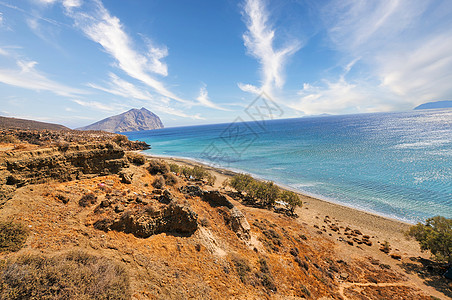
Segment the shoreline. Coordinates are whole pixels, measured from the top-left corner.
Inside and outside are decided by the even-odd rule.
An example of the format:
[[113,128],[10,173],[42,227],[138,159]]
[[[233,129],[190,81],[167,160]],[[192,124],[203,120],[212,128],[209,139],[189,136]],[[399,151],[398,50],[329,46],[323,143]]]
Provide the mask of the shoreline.
[[[304,217],[308,209],[311,217],[329,216],[347,223],[352,226],[357,226],[368,232],[383,233],[387,233],[389,239],[392,234],[396,235],[397,240],[404,239],[404,232],[408,230],[413,224],[396,219],[380,215],[360,209],[308,195],[279,183],[275,182],[281,189],[293,191],[299,195],[303,203],[303,207],[296,210],[302,221],[306,221]],[[217,178],[215,185],[216,188],[220,188],[222,182],[226,179],[238,174],[238,172],[220,167],[216,167],[193,159],[187,158],[167,156],[162,156],[140,152],[147,157],[191,166],[200,165],[212,172]],[[255,178],[259,180],[264,180],[266,179]]]

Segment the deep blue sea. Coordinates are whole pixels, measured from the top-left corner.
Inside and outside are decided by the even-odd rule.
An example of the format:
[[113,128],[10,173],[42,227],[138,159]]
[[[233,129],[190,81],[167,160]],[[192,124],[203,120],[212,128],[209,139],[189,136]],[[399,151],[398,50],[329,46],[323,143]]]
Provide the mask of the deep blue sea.
[[438,214],[452,219],[452,109],[438,110],[422,110],[407,112],[366,114],[274,120],[262,122],[233,123],[172,128],[126,133],[131,140],[141,140],[151,144],[152,149],[145,152],[153,155],[189,158],[229,169],[248,173],[260,178],[274,181],[282,185],[322,199],[412,223]]

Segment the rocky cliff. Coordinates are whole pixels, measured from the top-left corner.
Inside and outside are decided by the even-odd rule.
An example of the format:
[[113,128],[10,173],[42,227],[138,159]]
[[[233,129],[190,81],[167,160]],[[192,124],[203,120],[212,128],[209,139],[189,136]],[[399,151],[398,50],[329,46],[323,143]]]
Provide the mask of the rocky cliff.
[[113,143],[94,143],[83,145],[70,145],[51,148],[44,148],[28,151],[8,151],[0,152],[0,204],[8,199],[12,192],[18,187],[31,184],[44,183],[51,180],[61,182],[84,178],[88,174],[114,174],[118,173],[120,169],[128,165],[124,150]]
[[164,127],[159,117],[150,111],[145,108],[139,109],[132,109],[124,113],[104,119],[90,125],[83,127],[77,129],[80,130],[101,130],[109,132],[124,132],[133,131],[150,130],[162,128]]

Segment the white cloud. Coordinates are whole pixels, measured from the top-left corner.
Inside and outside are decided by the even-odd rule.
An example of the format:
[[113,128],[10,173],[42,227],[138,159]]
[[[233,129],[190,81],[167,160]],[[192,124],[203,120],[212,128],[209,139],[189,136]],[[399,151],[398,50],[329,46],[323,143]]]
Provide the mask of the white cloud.
[[35,69],[37,62],[31,61],[18,60],[16,62],[19,68],[17,69],[0,69],[0,82],[6,84],[28,89],[40,91],[49,91],[62,96],[71,97],[75,95],[86,94],[86,92],[59,83],[48,78],[43,74]]
[[130,98],[142,100],[148,100],[153,101],[154,99],[150,93],[137,87],[131,83],[120,78],[116,75],[112,73],[109,74],[110,80],[107,87],[103,87],[89,82],[88,86],[109,93],[126,98]]
[[167,66],[160,60],[168,54],[166,48],[153,47],[148,41],[148,52],[145,54],[141,53],[134,49],[131,38],[124,31],[123,26],[118,18],[111,15],[99,0],[95,0],[95,8],[86,12],[77,12],[68,9],[67,14],[74,18],[76,25],[85,33],[88,38],[101,45],[105,51],[111,55],[116,60],[117,66],[131,77],[137,79],[153,89],[159,94],[177,101],[184,103],[188,102],[175,95],[165,87],[163,83],[151,76],[149,72],[165,76],[167,75]]
[[230,111],[214,103],[209,99],[208,92],[206,86],[204,86],[200,88],[199,96],[196,98],[201,105],[207,107],[219,110],[228,111]]
[[[297,40],[287,41],[286,45],[278,49],[274,49],[275,31],[269,23],[268,17],[268,13],[265,6],[261,0],[246,0],[244,10],[244,14],[246,19],[246,23],[248,31],[243,35],[244,43],[249,53],[257,59],[261,65],[261,85],[259,91],[264,91],[271,96],[274,88],[282,88],[284,84],[284,66],[290,56],[300,49],[300,44]],[[239,87],[243,90],[253,92],[257,91],[252,85],[240,84]]]
[[[449,98],[452,94],[452,40],[448,37],[452,36],[452,5],[447,1],[410,0],[384,1],[361,1],[345,0],[338,2],[330,2],[322,9],[323,17],[332,47],[342,55],[342,61],[352,61],[352,63],[344,66],[345,74],[336,75],[336,79],[325,80],[312,86],[305,86],[300,92],[300,100],[290,104],[292,108],[311,114],[326,112],[339,113],[399,110],[406,110],[424,102]],[[346,73],[355,68],[355,75]],[[359,67],[354,65],[359,59]]]
[[125,109],[126,105],[114,104],[112,103],[104,104],[100,102],[94,101],[85,101],[77,99],[75,99],[71,100],[79,105],[97,110],[106,111],[110,112],[113,111],[118,111],[124,109]]
[[63,5],[66,9],[70,9],[74,8],[79,7],[82,5],[82,0],[63,0]]

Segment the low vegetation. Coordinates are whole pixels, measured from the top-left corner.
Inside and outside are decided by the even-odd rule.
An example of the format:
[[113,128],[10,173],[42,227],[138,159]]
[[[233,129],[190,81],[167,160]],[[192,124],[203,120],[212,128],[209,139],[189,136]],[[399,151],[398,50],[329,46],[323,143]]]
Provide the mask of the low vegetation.
[[447,218],[440,216],[436,216],[426,220],[425,224],[419,223],[416,225],[412,226],[408,232],[408,235],[414,237],[419,243],[422,251],[429,250],[438,262],[446,263],[452,266],[452,219]]
[[20,250],[24,244],[28,236],[28,230],[21,224],[16,223],[12,222],[0,222],[0,252],[12,252]]
[[0,273],[0,299],[96,299],[130,299],[129,277],[123,266],[104,258],[94,256],[78,251],[73,251],[66,254],[52,257],[41,255],[23,255],[13,261],[8,261]]
[[247,174],[237,174],[229,181],[225,183],[232,187],[249,201],[254,204],[261,205],[265,207],[271,207],[275,205],[277,200],[284,202],[287,206],[291,214],[293,215],[294,211],[297,206],[302,206],[302,201],[296,193],[284,190],[282,192],[277,185],[270,181],[260,181],[256,180],[251,176]]
[[176,164],[170,162],[169,167],[170,171],[175,174],[179,174],[184,176],[187,179],[199,180],[206,181],[208,185],[209,185],[213,186],[215,182],[216,178],[216,176],[215,176],[205,169],[204,167],[200,166],[188,167],[190,166],[180,166]]

